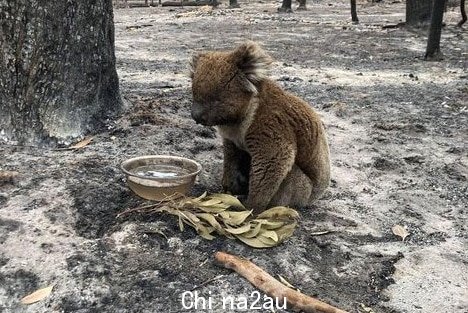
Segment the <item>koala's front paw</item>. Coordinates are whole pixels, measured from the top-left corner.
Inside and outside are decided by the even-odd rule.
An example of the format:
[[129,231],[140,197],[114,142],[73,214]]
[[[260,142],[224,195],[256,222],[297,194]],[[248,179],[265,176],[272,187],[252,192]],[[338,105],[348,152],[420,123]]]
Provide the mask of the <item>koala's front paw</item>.
[[230,192],[231,194],[238,195],[246,195],[248,192],[248,177],[245,176],[238,172],[234,172],[229,175],[224,174],[222,183],[224,192]]
[[259,200],[261,199],[255,198],[251,195],[250,194],[245,202],[243,202],[245,207],[249,210],[250,210],[254,211],[252,212],[254,216],[259,214],[267,209],[267,205],[269,204],[264,201]]

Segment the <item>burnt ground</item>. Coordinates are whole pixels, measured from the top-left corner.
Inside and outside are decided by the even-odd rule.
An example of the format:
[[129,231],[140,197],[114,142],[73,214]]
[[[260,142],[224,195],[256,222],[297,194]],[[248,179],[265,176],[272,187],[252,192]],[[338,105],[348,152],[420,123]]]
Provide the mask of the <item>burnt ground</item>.
[[[117,64],[126,111],[117,121],[108,122],[108,129],[96,134],[91,145],[77,151],[58,151],[1,144],[1,169],[20,172],[15,181],[0,186],[0,312],[235,312],[219,306],[223,296],[249,296],[255,289],[236,274],[216,266],[211,255],[216,251],[223,250],[251,259],[271,273],[280,275],[304,292],[351,312],[437,312],[468,313],[467,138],[468,91],[466,30],[455,27],[460,15],[451,9],[446,15],[442,41],[444,61],[427,63],[423,59],[427,31],[382,27],[404,20],[404,2],[359,3],[360,25],[354,25],[349,22],[348,1],[314,1],[309,4],[309,11],[290,14],[276,14],[278,3],[262,1],[235,10],[227,9],[225,3],[213,11],[202,8],[136,8],[115,10]],[[312,207],[300,209],[302,219],[293,237],[279,247],[266,250],[255,250],[228,239],[204,240],[191,230],[181,233],[172,217],[135,215],[117,219],[115,214],[142,202],[127,189],[119,164],[128,157],[150,154],[171,154],[197,159],[204,168],[192,193],[220,191],[222,156],[220,140],[213,129],[196,125],[190,118],[190,82],[186,74],[189,58],[196,51],[231,48],[246,39],[257,40],[276,59],[271,74],[286,89],[306,99],[322,116],[327,128],[332,158],[332,184],[325,196]],[[212,310],[185,310],[181,303],[181,294],[221,274],[225,275],[198,288],[200,294],[215,299]],[[53,294],[41,302],[28,306],[19,305],[19,299],[37,289],[55,283]],[[410,234],[403,243],[390,229],[397,224],[406,227]],[[319,237],[312,233],[324,230],[332,231]],[[248,310],[252,312],[272,312],[268,310]]]

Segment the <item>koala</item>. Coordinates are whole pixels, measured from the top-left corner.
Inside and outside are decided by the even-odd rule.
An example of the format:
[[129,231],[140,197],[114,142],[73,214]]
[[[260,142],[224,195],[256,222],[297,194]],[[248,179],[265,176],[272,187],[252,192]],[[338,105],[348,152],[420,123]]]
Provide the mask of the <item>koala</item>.
[[317,113],[303,100],[285,91],[276,83],[267,77],[267,71],[273,59],[256,43],[249,41],[238,46],[235,50],[223,52],[207,52],[194,55],[191,64],[191,71],[193,103],[191,109],[192,118],[198,123],[207,126],[215,126],[223,141],[224,159],[222,184],[225,192],[240,195],[247,195],[246,206],[258,213],[272,206],[304,207],[320,197],[329,184],[330,172],[329,149],[324,127]]

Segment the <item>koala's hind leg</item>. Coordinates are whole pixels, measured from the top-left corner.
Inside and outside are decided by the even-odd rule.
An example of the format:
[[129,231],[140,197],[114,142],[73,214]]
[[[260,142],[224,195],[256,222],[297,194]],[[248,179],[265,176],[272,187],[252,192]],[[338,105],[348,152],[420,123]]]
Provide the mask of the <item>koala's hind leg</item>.
[[294,165],[291,170],[281,184],[279,189],[275,195],[272,199],[269,205],[271,207],[278,206],[282,206],[301,207],[309,205],[311,202],[313,187],[312,181],[310,180],[298,166]]
[[235,195],[247,195],[249,186],[249,176],[251,159],[248,153],[240,149],[232,142],[226,139],[223,141],[224,151],[224,164],[222,184],[224,192],[229,192]]

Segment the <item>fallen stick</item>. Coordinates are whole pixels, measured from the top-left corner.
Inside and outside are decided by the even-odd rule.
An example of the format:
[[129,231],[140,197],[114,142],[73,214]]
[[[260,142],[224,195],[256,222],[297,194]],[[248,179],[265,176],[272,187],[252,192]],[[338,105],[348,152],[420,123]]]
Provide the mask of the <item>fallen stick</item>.
[[271,297],[278,299],[280,301],[285,298],[287,302],[287,308],[296,311],[301,311],[307,313],[349,313],[340,309],[339,309],[321,301],[303,294],[284,285],[262,269],[248,260],[222,252],[216,252],[214,256],[217,261],[226,268],[234,270],[249,281],[253,285]]
[[207,0],[209,1],[181,1],[183,2],[177,1],[166,1],[161,4],[163,7],[170,6],[180,7],[189,6],[204,6],[208,5],[213,6],[217,6],[220,4],[218,3],[219,2]]

